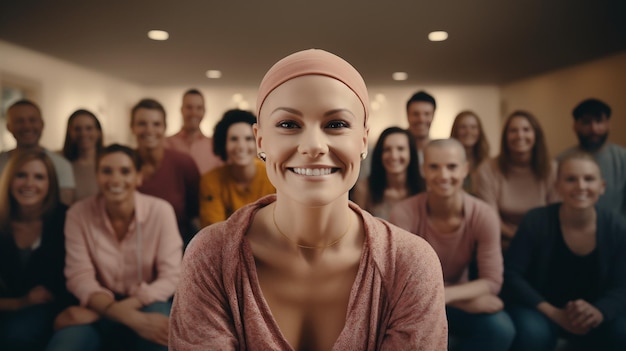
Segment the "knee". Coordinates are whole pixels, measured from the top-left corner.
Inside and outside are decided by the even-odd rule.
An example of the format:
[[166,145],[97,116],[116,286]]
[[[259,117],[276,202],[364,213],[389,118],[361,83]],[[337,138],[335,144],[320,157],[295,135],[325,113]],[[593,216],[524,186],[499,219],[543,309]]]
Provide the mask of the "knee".
[[93,325],[79,325],[77,326],[69,326],[55,332],[46,349],[46,351],[54,351],[61,350],[65,351],[92,350],[98,350],[100,343],[100,336]]
[[495,343],[502,346],[502,349],[505,350],[511,345],[515,337],[516,333],[515,325],[508,314],[504,311],[500,311],[489,316],[485,324],[488,329],[486,332],[491,335]]
[[517,307],[508,311],[514,325],[516,335],[513,344],[512,350],[552,350],[556,345],[558,334],[557,330],[552,322],[540,312],[526,308],[517,308]]

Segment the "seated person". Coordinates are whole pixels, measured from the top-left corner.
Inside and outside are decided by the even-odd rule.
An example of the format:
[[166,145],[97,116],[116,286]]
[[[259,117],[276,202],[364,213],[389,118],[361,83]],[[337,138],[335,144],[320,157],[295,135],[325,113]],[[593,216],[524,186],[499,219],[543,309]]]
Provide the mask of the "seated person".
[[171,350],[396,350],[446,350],[447,330],[441,269],[435,253],[424,240],[371,215],[349,201],[348,193],[357,181],[362,157],[367,148],[369,101],[365,84],[359,73],[346,61],[326,51],[313,49],[298,52],[279,61],[268,71],[260,85],[256,106],[259,119],[255,127],[256,145],[267,166],[268,177],[276,187],[276,192],[238,210],[225,221],[205,228],[195,237],[185,254],[180,283],[175,296],[172,310],[169,346]]
[[65,228],[67,257],[65,271],[68,289],[80,300],[80,306],[70,307],[57,318],[56,327],[61,329],[55,333],[46,350],[98,350],[103,346],[117,350],[123,347],[135,350],[167,350],[168,336],[168,318],[171,298],[177,285],[182,251],[182,241],[177,228],[176,219],[172,206],[164,200],[139,193],[136,189],[141,180],[141,164],[134,151],[128,147],[113,144],[102,151],[97,164],[97,178],[100,194],[77,202],[68,212]]
[[352,191],[352,200],[365,210],[377,217],[388,220],[391,208],[401,200],[425,190],[425,185],[419,170],[419,162],[413,138],[409,131],[398,127],[389,127],[382,132],[372,153],[372,165],[370,175],[365,179],[358,181]]
[[202,227],[226,220],[233,212],[247,204],[251,203],[266,195],[275,193],[275,189],[268,179],[265,164],[256,158],[256,149],[252,127],[256,122],[256,118],[251,112],[233,109],[226,112],[216,126],[213,137],[214,145],[213,150],[225,163],[202,176],[200,183],[200,221]]
[[[462,187],[468,171],[468,165],[463,146],[455,139],[432,140],[425,148],[424,153],[423,174],[427,185],[427,191],[404,200],[393,208],[390,217],[390,222],[422,237],[431,244],[437,253],[442,264],[450,335],[454,337],[462,350],[507,350],[514,337],[514,330],[511,320],[503,309],[503,303],[497,296],[500,290],[503,278],[503,267],[500,240],[499,221],[496,213],[489,205],[465,193]],[[470,266],[474,261],[477,266],[477,277],[470,277]]]
[[0,350],[42,350],[52,333],[52,327],[55,316],[72,301],[65,287],[65,279],[63,272],[65,254],[63,231],[66,208],[59,200],[59,188],[52,162],[43,150],[31,150],[18,153],[10,159],[0,181]]
[[605,192],[605,184],[597,164],[591,155],[575,151],[560,160],[557,176],[556,188],[563,202],[531,210],[522,221],[505,257],[505,279],[502,294],[517,331],[512,350],[553,351],[559,337],[565,337],[582,350],[626,350],[626,221],[616,213],[597,205],[598,198]]

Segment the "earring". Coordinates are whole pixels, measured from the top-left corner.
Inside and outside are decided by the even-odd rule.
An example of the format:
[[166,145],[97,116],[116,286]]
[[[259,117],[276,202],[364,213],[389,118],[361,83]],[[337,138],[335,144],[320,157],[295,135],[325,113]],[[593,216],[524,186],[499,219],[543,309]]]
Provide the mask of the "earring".
[[362,152],[360,155],[361,160],[365,160],[365,159],[367,156],[367,152]]
[[260,159],[264,162],[265,162],[267,157],[266,158],[266,153],[264,152],[259,152],[257,155],[259,159]]

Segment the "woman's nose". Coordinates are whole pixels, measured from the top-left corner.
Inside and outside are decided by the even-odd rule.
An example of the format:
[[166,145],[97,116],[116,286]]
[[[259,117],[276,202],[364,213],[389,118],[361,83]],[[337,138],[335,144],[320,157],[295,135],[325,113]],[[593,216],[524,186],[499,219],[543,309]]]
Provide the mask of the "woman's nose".
[[320,130],[316,128],[310,128],[304,130],[301,135],[299,142],[298,151],[303,154],[307,155],[312,158],[315,158],[319,156],[328,152],[327,138],[325,134]]

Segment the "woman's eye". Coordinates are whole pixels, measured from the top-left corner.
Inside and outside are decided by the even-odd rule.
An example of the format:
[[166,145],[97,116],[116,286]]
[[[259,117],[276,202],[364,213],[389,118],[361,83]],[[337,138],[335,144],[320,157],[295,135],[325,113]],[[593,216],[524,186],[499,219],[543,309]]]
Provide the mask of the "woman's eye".
[[327,126],[327,128],[335,129],[342,128],[349,128],[350,126],[347,122],[343,121],[331,121]]
[[295,122],[291,121],[282,121],[277,124],[277,127],[282,128],[289,129],[293,129],[298,128],[298,126]]

